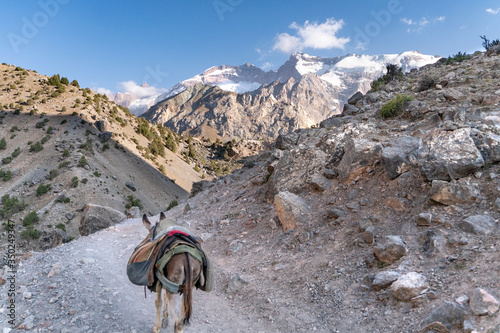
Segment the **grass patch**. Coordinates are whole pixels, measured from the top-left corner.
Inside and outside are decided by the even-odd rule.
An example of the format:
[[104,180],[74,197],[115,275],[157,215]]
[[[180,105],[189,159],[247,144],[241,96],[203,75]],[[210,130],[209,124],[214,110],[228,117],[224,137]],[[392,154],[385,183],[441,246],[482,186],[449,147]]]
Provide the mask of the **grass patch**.
[[135,198],[133,195],[128,195],[127,198],[128,203],[125,205],[126,209],[129,209],[134,206],[139,208],[140,209],[144,208],[143,207],[142,203],[141,203],[140,199]]
[[38,212],[32,211],[26,215],[22,222],[24,227],[28,227],[38,222],[40,219],[37,213]]
[[412,97],[405,95],[398,95],[397,97],[383,105],[380,112],[381,116],[383,119],[396,116],[404,111],[404,104],[409,101],[413,100],[413,97]]
[[168,211],[177,206],[178,206],[178,204],[177,200],[173,200],[173,202],[172,200],[166,210],[167,211]]
[[42,195],[47,193],[51,190],[52,186],[50,184],[46,184],[46,185],[41,184],[37,189],[37,196],[42,196]]

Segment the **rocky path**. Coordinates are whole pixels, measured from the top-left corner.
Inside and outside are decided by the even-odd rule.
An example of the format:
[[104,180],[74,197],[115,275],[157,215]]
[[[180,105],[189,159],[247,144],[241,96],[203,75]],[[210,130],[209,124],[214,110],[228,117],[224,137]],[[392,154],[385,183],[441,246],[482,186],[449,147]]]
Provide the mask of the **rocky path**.
[[[17,275],[16,313],[18,318],[18,328],[12,328],[7,322],[5,304],[0,305],[0,325],[4,332],[15,332],[27,330],[33,332],[96,332],[151,332],[155,320],[154,293],[148,292],[145,299],[143,288],[130,283],[126,275],[126,263],[133,249],[147,234],[139,219],[131,219],[121,224],[42,253],[37,253],[20,263]],[[195,289],[191,326],[186,328],[184,332],[274,332],[258,319],[236,309],[226,297],[222,287],[217,285],[210,294]],[[0,290],[3,301],[7,293],[7,283]],[[213,258],[215,268],[219,265],[217,258]],[[171,324],[165,332],[174,331]]]

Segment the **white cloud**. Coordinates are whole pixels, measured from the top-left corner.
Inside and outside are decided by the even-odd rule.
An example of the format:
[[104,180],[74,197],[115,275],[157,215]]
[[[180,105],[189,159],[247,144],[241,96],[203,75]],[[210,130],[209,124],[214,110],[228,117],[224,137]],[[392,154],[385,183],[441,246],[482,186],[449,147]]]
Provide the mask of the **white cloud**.
[[421,32],[424,28],[430,24],[434,24],[439,22],[443,22],[447,19],[446,18],[445,16],[439,16],[439,17],[432,19],[426,18],[428,17],[423,17],[419,20],[418,21],[411,19],[406,18],[402,18],[400,21],[405,24],[409,26],[408,30],[406,31],[409,33],[417,33]]
[[499,12],[500,14],[500,8],[498,8],[494,10],[494,9],[489,8],[485,10],[487,11],[486,12],[490,14],[497,15]]
[[118,88],[121,92],[128,93],[138,98],[141,98],[153,96],[162,93],[166,91],[166,89],[158,88],[152,86],[148,86],[147,84],[140,86],[133,81],[127,81],[125,82],[120,82]]
[[281,51],[285,53],[290,53],[294,51],[300,51],[305,48],[322,49],[332,49],[336,48],[341,49],[345,49],[345,45],[350,41],[350,38],[343,38],[335,36],[344,25],[344,21],[330,18],[323,23],[319,23],[315,22],[311,23],[307,20],[302,26],[294,22],[288,27],[297,31],[295,35],[291,35],[287,33],[282,33],[277,35],[273,49]]
[[269,62],[266,62],[262,64],[261,67],[264,70],[268,70],[273,68],[274,66],[273,64]]
[[97,88],[93,89],[96,93],[107,95],[113,95],[112,91],[108,89],[100,87],[101,88]]

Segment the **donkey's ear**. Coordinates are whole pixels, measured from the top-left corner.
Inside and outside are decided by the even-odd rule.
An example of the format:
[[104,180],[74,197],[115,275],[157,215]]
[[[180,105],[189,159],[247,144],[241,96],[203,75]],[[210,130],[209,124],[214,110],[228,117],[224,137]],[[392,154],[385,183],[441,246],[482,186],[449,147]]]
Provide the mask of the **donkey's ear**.
[[145,215],[147,214],[144,214],[142,219],[143,223],[143,224],[146,228],[147,230],[151,230],[152,226],[152,225],[147,216]]
[[162,212],[161,211],[160,217],[160,221],[166,218],[165,214]]

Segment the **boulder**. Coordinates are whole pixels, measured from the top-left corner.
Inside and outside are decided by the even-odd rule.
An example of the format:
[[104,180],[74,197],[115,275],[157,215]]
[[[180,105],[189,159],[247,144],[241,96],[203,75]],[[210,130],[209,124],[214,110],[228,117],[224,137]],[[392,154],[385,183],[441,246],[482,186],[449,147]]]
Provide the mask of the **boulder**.
[[335,128],[340,127],[351,120],[353,116],[348,116],[342,115],[344,116],[335,115],[335,116],[328,118],[324,120],[320,123],[320,128]]
[[356,114],[359,110],[356,106],[349,104],[344,104],[343,111],[342,110],[342,115],[347,116],[351,116]]
[[126,187],[135,192],[136,190],[137,192],[137,188],[134,183],[133,183],[129,181],[128,180],[125,184]]
[[330,189],[332,185],[331,181],[324,177],[324,176],[320,174],[317,174],[313,175],[311,180],[311,184],[315,190],[322,192]]
[[486,235],[492,233],[497,227],[497,223],[493,217],[485,215],[474,215],[466,218],[460,225],[460,229],[466,232],[479,235]]
[[376,291],[378,291],[387,288],[401,276],[401,274],[395,271],[384,271],[376,274],[372,282],[372,288]]
[[108,141],[112,138],[113,133],[108,131],[106,132],[99,133],[98,137],[100,140],[100,141],[104,143]]
[[406,137],[399,138],[391,142],[391,146],[383,147],[382,150],[382,163],[386,173],[389,178],[393,179],[397,177],[401,174],[408,171],[411,166],[416,162],[416,153],[422,143],[422,139],[410,136],[404,136]]
[[460,100],[464,98],[466,96],[459,91],[455,89],[451,88],[449,89],[447,89],[443,90],[443,96],[446,100],[451,101]]
[[441,305],[429,314],[421,323],[421,328],[426,329],[430,325],[434,323],[439,323],[444,326],[449,330],[462,328],[465,317],[465,310],[459,304],[452,302],[444,301]]
[[402,257],[406,255],[407,249],[403,241],[399,236],[390,235],[383,238],[382,242],[374,248],[374,252],[378,259],[383,262],[391,264]]
[[111,126],[108,120],[106,119],[103,119],[96,121],[94,124],[97,129],[101,132],[106,132],[110,131],[111,127]]
[[353,105],[355,105],[364,98],[364,95],[359,91],[358,91],[348,99],[348,104]]
[[481,316],[485,316],[487,315],[492,316],[499,311],[500,306],[498,300],[488,292],[481,288],[476,288],[471,294],[469,304],[472,311],[474,315]]
[[482,167],[485,163],[480,151],[477,148],[471,136],[471,128],[462,128],[451,131],[447,131],[439,129],[433,130],[424,138],[423,145],[418,151],[418,162],[422,169],[426,177],[429,181],[436,180],[443,180],[458,179],[467,176]]
[[47,250],[61,245],[64,243],[68,242],[69,238],[69,237],[66,232],[58,228],[48,231],[42,231],[39,239],[42,250]]
[[301,192],[310,187],[311,182],[313,175],[322,173],[328,157],[326,153],[321,150],[314,147],[304,147],[302,148],[296,148],[286,152],[283,158],[281,158],[276,166],[273,174],[267,183],[267,189],[265,193],[265,197],[269,202],[273,201],[276,194],[282,191],[297,193]]
[[343,157],[338,166],[340,180],[344,182],[349,182],[355,179],[365,172],[372,168],[374,166],[375,162],[379,160],[382,149],[382,145],[380,143],[361,138],[350,138],[345,145]]
[[428,287],[427,280],[423,275],[416,272],[409,272],[399,277],[391,286],[391,290],[392,294],[396,299],[407,302],[424,290]]
[[274,200],[274,204],[277,214],[282,226],[283,230],[289,230],[294,228],[307,222],[309,218],[309,208],[306,202],[300,197],[292,193],[288,192],[280,192],[275,196]]
[[130,208],[126,211],[127,218],[140,218],[141,216],[141,212],[139,207],[134,206]]
[[281,150],[287,150],[292,148],[292,147],[297,145],[297,142],[300,136],[300,134],[296,132],[291,132],[287,134],[286,135],[280,134],[276,140],[276,148],[280,149]]
[[431,226],[432,216],[432,214],[430,213],[421,213],[417,216],[416,220],[416,224],[419,226]]
[[87,204],[85,207],[79,228],[79,233],[83,236],[89,235],[98,231],[123,221],[127,217],[122,213],[112,208],[91,204]]
[[366,96],[366,101],[368,104],[372,104],[377,102],[380,98],[380,94],[376,92],[371,92],[373,93],[367,93]]
[[441,203],[445,205],[451,205],[464,204],[472,202],[475,198],[474,191],[469,185],[463,184],[456,182],[450,182],[438,180],[433,180],[431,189],[429,193],[430,198],[435,201]]

